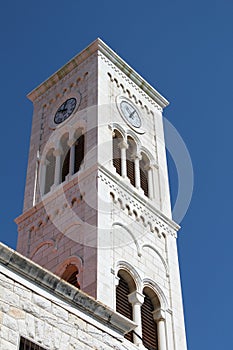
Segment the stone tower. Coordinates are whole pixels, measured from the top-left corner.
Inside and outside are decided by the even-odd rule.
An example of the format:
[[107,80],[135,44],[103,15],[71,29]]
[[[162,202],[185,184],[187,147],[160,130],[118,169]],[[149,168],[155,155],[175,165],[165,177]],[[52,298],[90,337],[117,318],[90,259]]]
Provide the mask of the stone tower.
[[34,106],[34,110],[25,193],[23,214],[16,220],[19,232],[17,250],[24,255],[124,316],[133,320],[137,325],[135,331],[124,336],[137,347],[155,350],[186,350],[186,342],[176,239],[179,226],[172,220],[162,117],[163,109],[169,104],[166,100],[101,40],[97,39],[89,46],[28,95]]

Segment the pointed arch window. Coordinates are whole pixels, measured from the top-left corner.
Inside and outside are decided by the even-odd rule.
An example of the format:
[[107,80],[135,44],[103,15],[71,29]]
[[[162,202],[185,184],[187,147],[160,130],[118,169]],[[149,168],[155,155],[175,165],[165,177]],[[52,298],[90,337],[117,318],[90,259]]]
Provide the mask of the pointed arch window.
[[122,168],[121,161],[122,163],[121,156],[121,151],[119,146],[122,141],[122,137],[119,131],[115,130],[114,132],[113,141],[113,166],[115,167],[116,171],[119,175],[122,175],[121,168]]

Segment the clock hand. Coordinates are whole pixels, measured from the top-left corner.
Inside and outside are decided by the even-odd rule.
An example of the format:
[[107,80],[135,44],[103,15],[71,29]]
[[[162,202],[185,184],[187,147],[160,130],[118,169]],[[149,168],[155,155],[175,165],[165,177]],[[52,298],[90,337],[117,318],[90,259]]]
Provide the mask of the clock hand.
[[132,119],[132,117],[135,112],[135,109],[131,114],[130,112],[129,118]]

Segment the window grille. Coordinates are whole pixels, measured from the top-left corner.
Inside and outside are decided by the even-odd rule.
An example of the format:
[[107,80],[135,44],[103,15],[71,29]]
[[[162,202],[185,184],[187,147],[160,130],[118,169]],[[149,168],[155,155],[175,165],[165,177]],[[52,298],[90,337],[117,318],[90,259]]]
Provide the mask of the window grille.
[[[130,295],[129,287],[126,281],[121,277],[120,278],[119,283],[117,287],[116,288],[116,311],[123,315],[124,316],[132,320],[133,317],[132,312],[132,305],[129,303],[128,298],[129,293]],[[132,342],[133,342],[133,332],[130,332],[125,335],[125,338]]]
[[75,156],[74,173],[75,173],[79,171],[81,164],[84,158],[84,135],[81,135],[77,140],[75,143]]
[[33,343],[30,341],[22,337],[20,339],[20,343],[19,350],[47,350],[38,345]]
[[147,294],[143,293],[145,297],[144,302],[141,308],[142,326],[142,336],[143,344],[147,349],[152,350],[158,350],[158,342],[157,329],[157,325],[154,320],[153,317],[152,311],[154,310],[151,300]]

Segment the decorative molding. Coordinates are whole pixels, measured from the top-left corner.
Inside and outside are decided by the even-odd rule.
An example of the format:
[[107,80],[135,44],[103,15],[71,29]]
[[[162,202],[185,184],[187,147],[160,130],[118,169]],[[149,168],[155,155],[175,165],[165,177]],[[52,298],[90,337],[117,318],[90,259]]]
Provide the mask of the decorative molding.
[[112,226],[115,227],[113,226],[118,226],[122,228],[129,233],[129,234],[132,238],[136,246],[137,250],[137,254],[140,258],[142,254],[141,255],[140,247],[135,236],[131,231],[132,230],[127,229],[129,228],[127,227],[122,223],[118,222],[114,222]]
[[102,166],[99,166],[99,176],[100,180],[106,184],[109,188],[109,194],[111,194],[112,199],[115,205],[119,202],[121,209],[125,209],[127,204],[133,214],[134,210],[139,218],[140,217],[143,222],[144,226],[152,226],[152,232],[157,229],[161,236],[161,232],[168,234],[174,235],[175,232],[179,230],[180,226],[178,225],[172,220],[168,218],[155,207],[150,199],[145,200],[138,192],[136,188],[132,190],[132,189],[118,174],[114,174],[107,169]]
[[151,249],[158,255],[164,266],[166,272],[166,276],[169,277],[169,271],[167,263],[163,257],[157,249],[153,246],[150,244],[146,243],[144,244],[143,244],[142,248],[143,248],[147,247]]

